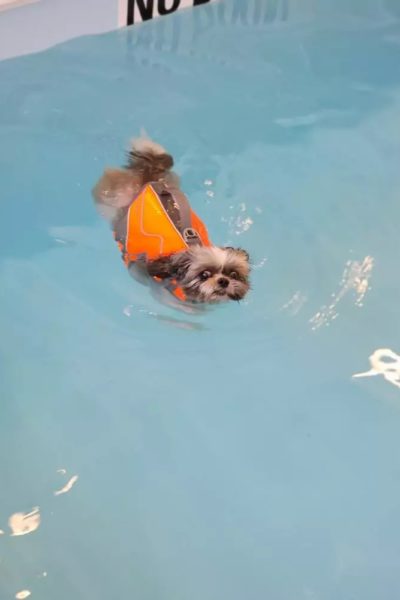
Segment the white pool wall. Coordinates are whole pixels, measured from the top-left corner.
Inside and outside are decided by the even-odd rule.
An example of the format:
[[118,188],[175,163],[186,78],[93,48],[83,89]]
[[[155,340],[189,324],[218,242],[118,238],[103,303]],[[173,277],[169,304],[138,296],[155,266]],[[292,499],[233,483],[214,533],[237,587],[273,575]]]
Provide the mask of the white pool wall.
[[[0,60],[40,51],[67,40],[83,35],[100,33],[112,30],[125,25],[129,0],[0,0]],[[161,0],[163,6],[169,9],[177,5],[176,10],[192,8],[196,0],[179,0],[178,6],[178,0]],[[140,11],[136,0],[131,0],[135,6],[135,20],[140,22]],[[158,7],[160,0],[155,0],[153,14],[154,19],[159,16]],[[142,0],[141,5],[148,6],[148,0]],[[202,0],[205,4],[217,0]]]

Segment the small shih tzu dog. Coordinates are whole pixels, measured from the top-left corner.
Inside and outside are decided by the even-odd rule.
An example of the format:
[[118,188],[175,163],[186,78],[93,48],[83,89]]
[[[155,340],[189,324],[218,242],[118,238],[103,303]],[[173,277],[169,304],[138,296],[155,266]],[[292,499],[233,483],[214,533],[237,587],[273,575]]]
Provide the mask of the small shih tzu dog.
[[209,240],[206,227],[193,211],[180,188],[179,179],[172,169],[173,159],[162,146],[146,138],[140,138],[132,142],[126,166],[121,169],[106,169],[93,191],[94,198],[100,214],[110,222],[124,261],[130,272],[140,282],[168,291],[176,301],[192,304],[213,304],[231,300],[238,301],[244,298],[249,289],[249,254],[240,248],[213,246]]

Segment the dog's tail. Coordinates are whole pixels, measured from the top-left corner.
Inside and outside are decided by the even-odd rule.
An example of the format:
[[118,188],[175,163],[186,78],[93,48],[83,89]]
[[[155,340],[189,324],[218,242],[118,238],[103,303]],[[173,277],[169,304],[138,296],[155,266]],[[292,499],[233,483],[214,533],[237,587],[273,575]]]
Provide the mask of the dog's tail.
[[131,142],[131,147],[128,153],[128,161],[127,168],[133,171],[140,176],[142,180],[142,184],[157,181],[164,178],[168,172],[172,169],[174,163],[172,157],[162,146],[151,140],[145,137],[141,137]]

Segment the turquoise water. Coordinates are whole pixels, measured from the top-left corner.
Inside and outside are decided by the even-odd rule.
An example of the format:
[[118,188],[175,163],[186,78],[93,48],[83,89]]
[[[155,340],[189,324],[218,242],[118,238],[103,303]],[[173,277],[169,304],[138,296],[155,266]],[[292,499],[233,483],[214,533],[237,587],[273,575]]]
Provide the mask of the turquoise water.
[[[400,8],[395,0],[239,3],[228,0],[123,31],[75,40],[43,53],[0,63],[0,179],[1,183],[0,290],[1,491],[0,496],[0,598],[6,600],[27,589],[34,599],[247,600],[398,600],[400,593],[400,390],[388,377],[351,378],[372,368],[368,356],[382,347],[400,354],[399,287],[400,160]],[[203,316],[182,315],[158,304],[127,275],[108,229],[93,210],[90,191],[105,165],[121,165],[126,144],[143,127],[174,154],[184,190],[208,225],[214,243],[238,244],[248,249],[254,262],[253,291],[246,302],[216,309]],[[25,535],[10,536],[9,516],[36,509],[35,515],[25,518]]]

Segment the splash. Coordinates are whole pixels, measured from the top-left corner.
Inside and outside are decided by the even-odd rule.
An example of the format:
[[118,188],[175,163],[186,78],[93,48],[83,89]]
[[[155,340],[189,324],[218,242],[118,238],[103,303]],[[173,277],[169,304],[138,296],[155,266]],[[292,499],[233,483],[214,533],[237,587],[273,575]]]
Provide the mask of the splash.
[[369,371],[356,374],[353,375],[353,378],[369,377],[372,376],[381,375],[388,381],[400,389],[400,356],[390,349],[377,349],[369,358],[371,368]]
[[364,298],[367,292],[370,288],[369,283],[374,264],[374,259],[370,256],[366,256],[363,261],[347,261],[340,284],[339,292],[332,294],[332,302],[327,306],[323,306],[310,320],[313,331],[324,325],[328,325],[339,316],[337,308],[342,299],[351,291],[355,292],[355,305],[362,308]]
[[235,208],[232,204],[228,209],[233,210],[236,208],[236,214],[228,217],[222,217],[221,221],[228,224],[229,228],[231,234],[238,236],[246,232],[251,228],[254,223],[254,221],[249,214],[245,214],[247,209],[246,204],[243,202],[236,207]]

